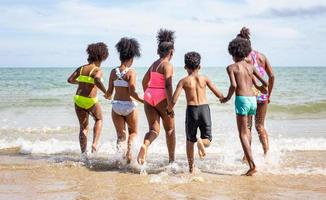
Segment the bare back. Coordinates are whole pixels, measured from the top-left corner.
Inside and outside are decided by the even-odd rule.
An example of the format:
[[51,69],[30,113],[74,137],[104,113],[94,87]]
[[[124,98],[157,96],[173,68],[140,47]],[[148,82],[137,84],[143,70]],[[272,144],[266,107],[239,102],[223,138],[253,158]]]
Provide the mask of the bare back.
[[197,105],[206,104],[207,102],[206,92],[207,82],[207,78],[204,76],[202,76],[197,74],[195,75],[190,75],[186,77],[182,80],[183,84],[183,88],[185,92],[187,101],[187,105]]
[[236,92],[235,90],[237,96],[254,96],[253,87],[253,78],[254,74],[253,69],[254,66],[246,62],[245,62],[241,61],[243,62],[238,62],[229,66],[228,69],[229,70],[230,70],[231,75],[233,75],[236,82],[237,87],[236,88]]
[[[135,76],[135,72],[131,69],[124,75],[122,79],[128,82],[128,87],[120,87],[114,86],[115,92],[114,96],[114,100],[131,101],[132,101],[132,99],[129,90],[129,84],[131,77],[131,76]],[[111,73],[112,78],[112,82],[118,79],[117,75],[115,73],[115,69],[113,69]]]
[[[80,82],[78,84],[78,88],[76,92],[77,95],[79,95],[87,97],[92,97],[90,98],[96,97],[97,93],[97,88],[95,84],[92,84]],[[79,68],[78,73],[78,75],[90,76],[90,77],[94,78],[95,75],[99,69],[100,68],[98,68],[91,64],[87,64],[89,65],[85,65]],[[81,75],[80,72],[81,68],[83,67]],[[97,69],[94,69],[95,68]]]

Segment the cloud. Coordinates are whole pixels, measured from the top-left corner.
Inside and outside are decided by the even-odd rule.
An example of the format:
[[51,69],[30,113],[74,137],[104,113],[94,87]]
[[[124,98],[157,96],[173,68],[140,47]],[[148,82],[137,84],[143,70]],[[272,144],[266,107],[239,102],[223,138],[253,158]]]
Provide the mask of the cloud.
[[[90,3],[82,0],[73,0],[71,1],[56,1],[49,4],[15,3],[6,4],[0,3],[0,25],[2,30],[0,34],[0,41],[2,45],[0,52],[7,52],[6,48],[11,49],[13,55],[17,48],[21,50],[21,54],[41,54],[48,51],[48,57],[53,52],[46,49],[49,45],[57,52],[66,52],[63,56],[67,56],[71,52],[85,52],[77,49],[83,47],[89,42],[100,41],[107,41],[110,46],[114,46],[115,42],[121,37],[126,36],[138,38],[143,50],[143,55],[149,55],[141,59],[142,64],[149,64],[156,55],[155,50],[156,46],[155,35],[159,28],[164,27],[176,31],[176,62],[182,66],[183,52],[190,50],[197,50],[210,57],[205,60],[215,60],[216,53],[222,54],[219,58],[222,63],[230,62],[226,49],[227,43],[236,35],[242,26],[249,26],[253,34],[253,43],[263,47],[268,47],[268,41],[291,41],[287,43],[278,43],[280,49],[284,48],[295,43],[299,45],[301,39],[307,37],[307,33],[313,28],[316,32],[324,27],[319,26],[326,9],[325,1],[285,0],[250,0],[237,2],[206,0],[182,0],[176,1],[172,0],[158,1],[137,1],[137,3],[115,3],[104,1]],[[301,16],[315,16],[314,21],[307,20],[304,28],[302,21],[296,20]],[[69,43],[69,51],[66,50]],[[22,37],[18,40],[17,35]],[[213,65],[215,61],[210,61]]]
[[291,8],[283,9],[270,9],[266,14],[266,16],[271,17],[311,17],[315,16],[324,15],[326,14],[326,6],[318,6],[309,8],[289,9]]

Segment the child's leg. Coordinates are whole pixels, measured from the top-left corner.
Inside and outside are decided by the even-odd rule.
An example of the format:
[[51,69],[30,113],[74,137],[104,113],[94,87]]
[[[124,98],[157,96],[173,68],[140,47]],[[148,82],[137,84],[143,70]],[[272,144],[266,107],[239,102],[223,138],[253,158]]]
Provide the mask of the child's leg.
[[165,130],[166,136],[166,141],[168,150],[169,158],[169,163],[174,162],[175,158],[175,148],[176,144],[175,129],[175,125],[174,116],[170,115],[169,115],[166,113],[167,101],[161,101],[156,107],[159,112],[162,119],[163,126]]
[[197,144],[198,152],[200,159],[204,159],[205,155],[206,157],[205,145],[202,139],[200,138],[197,139]]
[[205,138],[206,139],[201,139],[202,142],[205,148],[209,147],[211,143],[211,141],[210,140]]
[[210,109],[208,105],[201,105],[199,108],[199,127],[201,134],[200,139],[198,139],[197,144],[199,150],[200,148],[201,154],[200,152],[198,153],[203,155],[202,159],[206,154],[205,151],[205,148],[209,147],[211,142],[212,137],[211,128],[212,125],[211,120]]
[[93,131],[93,138],[92,149],[92,153],[97,151],[97,147],[100,136],[100,135],[102,128],[102,113],[101,108],[99,103],[96,103],[90,110],[90,112],[92,115],[95,121]]
[[81,153],[84,153],[86,151],[87,147],[87,141],[88,125],[88,121],[89,115],[87,111],[83,109],[78,107],[79,106],[75,106],[76,115],[77,115],[79,122],[80,127],[79,138],[80,145],[81,151]]
[[126,133],[125,118],[123,116],[119,115],[112,110],[111,114],[113,122],[113,123],[115,127],[117,135],[117,148],[118,152],[122,150],[123,147],[121,146],[126,140]]
[[269,144],[268,135],[264,125],[266,114],[267,112],[268,102],[263,102],[265,103],[258,103],[257,106],[257,113],[255,117],[255,126],[259,136],[260,141],[262,145],[264,151],[264,155],[266,155],[269,149]]
[[189,171],[192,175],[194,172],[194,143],[190,141],[187,140],[186,146],[187,156],[189,167]]
[[149,127],[149,132],[146,133],[143,144],[140,149],[139,153],[138,154],[137,160],[140,165],[144,164],[146,158],[147,150],[150,144],[155,140],[158,135],[160,131],[160,116],[157,110],[153,107],[147,103],[145,102],[144,104],[145,112],[147,119]]
[[238,115],[237,113],[237,124],[242,147],[247,160],[250,168],[245,174],[245,175],[249,176],[253,175],[256,171],[256,167],[254,162],[253,159],[250,142],[250,132],[248,126],[248,116],[242,115]]
[[134,109],[134,111],[127,116],[126,117],[126,121],[128,125],[128,130],[129,134],[127,146],[127,151],[126,155],[127,163],[131,163],[130,162],[132,158],[132,154],[131,150],[132,144],[134,140],[137,135],[138,118],[138,114],[136,109]]
[[[250,137],[249,135],[250,146],[251,145],[252,139],[252,125],[253,115],[248,115],[248,125],[249,133]],[[247,162],[246,157],[247,156],[243,155],[243,159],[241,159],[245,162]]]

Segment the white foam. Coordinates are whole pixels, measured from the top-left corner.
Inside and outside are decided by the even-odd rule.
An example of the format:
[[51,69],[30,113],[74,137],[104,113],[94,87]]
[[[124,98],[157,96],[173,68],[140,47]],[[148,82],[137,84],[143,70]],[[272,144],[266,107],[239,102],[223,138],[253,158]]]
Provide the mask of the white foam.
[[[270,139],[270,154],[265,159],[263,156],[261,145],[258,141],[253,141],[252,147],[254,159],[259,171],[263,173],[276,174],[315,174],[326,175],[326,168],[310,165],[306,167],[304,165],[287,167],[282,167],[282,163],[286,162],[284,154],[289,151],[326,151],[326,138],[297,138],[293,139],[287,138]],[[201,162],[196,154],[195,159],[195,164],[202,172],[206,172],[220,174],[233,174],[240,175],[249,168],[241,160],[243,153],[240,143],[241,142],[225,138],[218,143],[214,143],[207,150],[208,158]],[[63,141],[53,138],[46,140],[27,140],[20,137],[16,140],[9,141],[5,139],[0,139],[0,149],[11,148],[15,147],[19,148],[19,152],[25,154],[44,154],[48,155],[61,154],[67,155],[72,154],[80,154],[79,141]],[[187,173],[188,166],[185,154],[185,144],[179,143],[176,150],[177,156],[175,164],[169,168],[164,167],[167,161],[167,149],[165,144],[161,146],[159,142],[149,148],[148,163],[149,170],[165,171],[167,173],[173,172],[178,173]],[[107,141],[99,144],[97,156],[121,161],[123,155],[116,150],[116,141]],[[136,158],[140,144],[138,140],[133,146],[133,157]],[[158,181],[160,178],[153,177],[153,182]],[[135,165],[135,158],[132,163]],[[121,162],[123,166],[126,164]],[[87,145],[90,147],[90,143]]]

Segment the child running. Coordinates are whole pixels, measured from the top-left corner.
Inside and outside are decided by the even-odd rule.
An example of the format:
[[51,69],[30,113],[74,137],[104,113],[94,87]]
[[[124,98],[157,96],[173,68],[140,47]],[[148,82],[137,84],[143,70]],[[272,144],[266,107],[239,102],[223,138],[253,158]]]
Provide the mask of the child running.
[[[189,166],[189,172],[193,174],[194,172],[194,143],[197,142],[198,152],[201,159],[205,158],[205,147],[209,146],[212,139],[211,128],[211,122],[210,109],[207,103],[206,90],[207,86],[214,94],[214,95],[220,99],[224,98],[222,94],[212,82],[205,76],[199,75],[201,57],[199,53],[195,52],[188,52],[185,56],[185,69],[187,70],[188,76],[180,80],[174,93],[172,99],[172,103],[168,107],[167,113],[170,113],[175,105],[180,94],[183,88],[184,92],[185,91],[187,103],[186,118],[186,123],[185,125],[187,141],[186,146],[187,155]],[[198,139],[196,136],[198,127],[200,129],[201,135]]]
[[133,99],[143,103],[143,99],[140,97],[136,91],[136,72],[130,67],[132,66],[134,57],[140,57],[139,44],[136,40],[124,37],[116,44],[116,49],[120,55],[120,59],[121,63],[119,67],[114,68],[111,72],[109,80],[109,84],[108,89],[106,93],[106,98],[110,99],[115,89],[114,99],[112,102],[112,111],[111,113],[113,122],[116,129],[117,135],[117,147],[118,151],[124,149],[123,145],[126,140],[126,124],[127,124],[129,135],[127,143],[127,150],[125,158],[126,158],[128,164],[130,163],[132,158],[131,151],[132,144],[137,134],[138,114],[136,109],[136,102],[133,101]]
[[[244,175],[248,176],[252,176],[256,171],[256,166],[253,160],[250,141],[250,131],[248,125],[248,120],[251,116],[256,114],[257,103],[253,88],[255,86],[260,89],[261,92],[266,93],[268,84],[259,74],[259,73],[253,65],[248,63],[245,59],[249,55],[251,51],[251,47],[249,41],[245,39],[239,37],[234,39],[229,43],[228,50],[233,59],[235,63],[228,66],[227,71],[230,81],[230,85],[228,95],[220,102],[224,103],[228,101],[232,96],[234,92],[236,93],[235,104],[235,109],[239,134],[242,147],[250,168]],[[263,85],[259,87],[257,86],[255,80],[255,76]]]
[[80,129],[79,130],[79,139],[82,159],[87,158],[87,140],[89,120],[88,120],[90,115],[94,118],[93,139],[91,151],[93,153],[97,152],[97,147],[102,127],[102,113],[100,104],[97,98],[97,92],[99,88],[105,94],[106,90],[102,82],[102,71],[100,67],[102,62],[106,60],[109,54],[107,46],[105,43],[100,42],[98,43],[90,44],[87,48],[88,59],[88,63],[78,68],[70,75],[68,79],[68,83],[78,85],[74,98],[76,115],[77,115],[79,122]]

